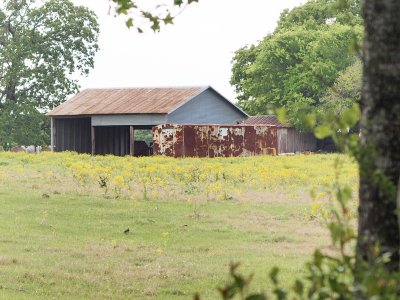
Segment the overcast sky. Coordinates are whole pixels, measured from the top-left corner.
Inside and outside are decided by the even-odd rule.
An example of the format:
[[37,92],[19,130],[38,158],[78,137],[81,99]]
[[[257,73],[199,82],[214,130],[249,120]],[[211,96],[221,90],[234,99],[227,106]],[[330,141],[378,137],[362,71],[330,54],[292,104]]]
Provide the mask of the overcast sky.
[[[100,50],[96,56],[94,68],[88,77],[80,80],[81,88],[110,87],[146,87],[169,86],[195,86],[210,85],[234,102],[235,94],[229,83],[231,72],[231,62],[234,52],[241,47],[256,42],[274,30],[281,11],[286,8],[291,8],[305,2],[304,0],[202,0],[189,6],[174,22],[176,24],[162,28],[161,33],[154,33],[149,30],[143,34],[138,34],[134,29],[128,30],[125,25],[123,17],[115,17],[109,13],[109,0],[73,0],[74,4],[86,5],[98,15],[101,30],[99,42]],[[147,0],[146,2],[161,2],[159,1]]]

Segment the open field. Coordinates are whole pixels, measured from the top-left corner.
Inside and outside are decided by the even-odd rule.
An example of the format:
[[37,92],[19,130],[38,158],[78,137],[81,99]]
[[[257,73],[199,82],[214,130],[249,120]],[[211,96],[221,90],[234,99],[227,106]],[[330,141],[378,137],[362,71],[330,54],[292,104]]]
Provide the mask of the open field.
[[[296,274],[302,274],[304,263],[316,247],[328,247],[329,239],[319,216],[327,202],[322,186],[331,184],[335,177],[333,165],[337,155],[318,155],[286,157],[265,157],[210,159],[174,159],[158,157],[144,158],[94,157],[69,153],[45,153],[38,155],[0,153],[0,299],[51,299],[55,298],[76,299],[88,298],[95,299],[190,299],[196,291],[205,299],[216,299],[218,294],[216,288],[226,281],[230,261],[242,262],[241,271],[247,274],[255,272],[254,285],[260,289],[268,288],[267,272],[272,266],[279,265],[282,270],[282,281],[289,285]],[[346,162],[341,172],[341,179],[357,188],[357,166],[348,159],[343,157]],[[311,200],[308,192],[315,189],[316,200]]]

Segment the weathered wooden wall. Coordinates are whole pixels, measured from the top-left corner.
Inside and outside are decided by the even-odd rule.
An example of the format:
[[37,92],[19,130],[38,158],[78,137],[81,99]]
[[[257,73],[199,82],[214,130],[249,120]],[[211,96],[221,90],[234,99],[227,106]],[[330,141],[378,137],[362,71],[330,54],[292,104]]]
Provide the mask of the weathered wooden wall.
[[317,147],[316,146],[317,144],[315,136],[311,133],[303,133],[299,132],[294,128],[288,128],[288,140],[289,146],[292,145],[290,149],[292,149],[294,153],[295,152],[314,151],[316,151]]
[[316,151],[317,147],[317,141],[313,134],[309,133],[302,133],[298,131],[294,128],[289,127],[289,128],[284,127],[284,128],[277,128],[278,140],[278,153],[292,153],[310,151]]
[[155,155],[163,155],[177,157],[220,157],[243,156],[252,156],[266,154],[273,154],[277,153],[277,130],[275,126],[255,126],[233,125],[188,125],[166,124],[157,126],[153,128],[153,151]]

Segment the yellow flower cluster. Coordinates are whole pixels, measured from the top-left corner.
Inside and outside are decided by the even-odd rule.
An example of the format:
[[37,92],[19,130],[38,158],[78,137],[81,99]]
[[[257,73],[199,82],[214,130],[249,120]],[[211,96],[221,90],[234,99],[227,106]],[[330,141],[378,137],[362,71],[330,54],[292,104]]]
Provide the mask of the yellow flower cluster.
[[[13,161],[17,176],[51,176],[47,182],[58,180],[63,181],[69,178],[79,184],[81,188],[91,192],[103,194],[107,197],[133,199],[177,199],[194,201],[198,199],[211,201],[216,200],[226,200],[240,198],[245,192],[254,191],[281,192],[294,197],[300,194],[309,194],[310,189],[318,192],[321,186],[329,186],[335,178],[334,162],[338,154],[324,155],[268,156],[252,157],[220,158],[184,158],[178,159],[158,156],[137,158],[133,157],[97,156],[84,155],[71,152],[57,153],[25,154],[4,153],[0,154],[0,173],[3,178],[7,175],[1,166],[2,161]],[[341,180],[346,183],[350,183],[354,190],[358,188],[357,165],[348,158],[341,156],[344,161],[341,171]],[[32,172],[31,165],[43,166],[43,171],[38,174],[38,168],[34,169],[36,173]],[[311,211],[316,214],[320,209],[321,205],[315,204]],[[320,195],[316,199],[321,202]],[[21,175],[19,170],[25,170]]]
[[[235,198],[244,192],[252,190],[292,193],[308,193],[312,188],[329,185],[335,177],[333,163],[337,155],[300,155],[289,157],[274,157],[270,156],[254,157],[222,158],[190,158],[178,159],[163,157],[148,157],[138,158],[128,157],[100,156],[93,157],[84,155],[71,154],[58,154],[64,156],[64,165],[73,175],[81,185],[91,185],[105,188],[106,192],[113,191],[115,197],[125,196],[129,198],[133,195],[138,198],[183,199],[198,197],[209,200],[223,200]],[[347,162],[341,173],[341,180],[346,183],[353,182],[354,188],[357,188],[357,166],[348,159],[344,158]]]

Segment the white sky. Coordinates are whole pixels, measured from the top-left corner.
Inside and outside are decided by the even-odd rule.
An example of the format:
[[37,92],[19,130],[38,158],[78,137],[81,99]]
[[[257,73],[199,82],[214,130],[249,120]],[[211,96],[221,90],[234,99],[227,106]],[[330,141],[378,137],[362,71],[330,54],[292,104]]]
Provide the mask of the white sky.
[[[234,91],[229,82],[231,74],[231,62],[234,52],[241,47],[256,42],[274,30],[281,11],[285,8],[291,8],[305,2],[304,0],[202,0],[187,7],[183,13],[174,21],[174,25],[163,27],[160,33],[153,33],[150,29],[142,34],[138,34],[136,30],[126,28],[123,17],[114,18],[113,13],[109,14],[109,0],[72,0],[76,4],[85,5],[94,11],[98,15],[101,30],[99,41],[100,51],[96,54],[95,65],[89,76],[80,80],[81,88],[100,87],[145,87],[168,86],[189,86],[210,85],[231,100],[235,101]],[[151,0],[145,2],[159,2]]]

